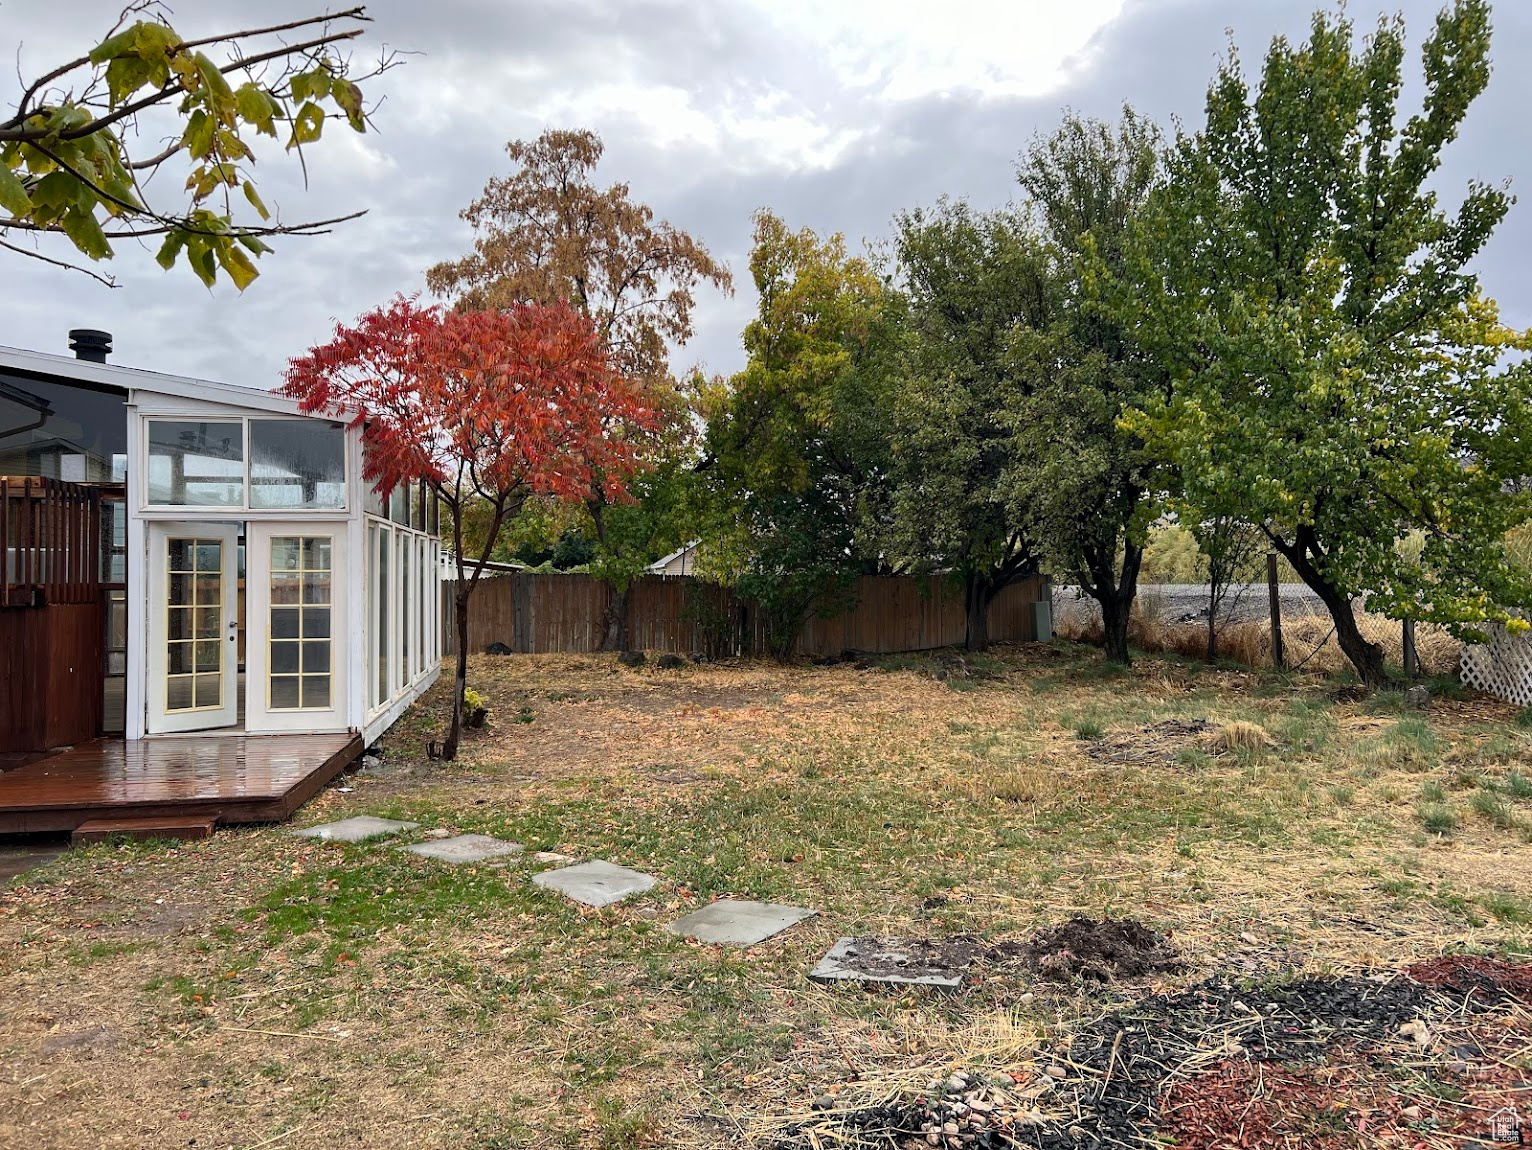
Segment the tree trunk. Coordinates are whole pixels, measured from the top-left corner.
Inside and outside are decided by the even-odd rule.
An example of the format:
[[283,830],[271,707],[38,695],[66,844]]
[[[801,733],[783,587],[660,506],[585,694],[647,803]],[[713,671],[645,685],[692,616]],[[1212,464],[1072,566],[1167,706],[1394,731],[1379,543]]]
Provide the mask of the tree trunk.
[[628,649],[630,632],[629,623],[634,586],[631,580],[625,590],[619,591],[614,584],[608,583],[609,595],[601,650],[622,652]]
[[1385,653],[1381,645],[1367,641],[1358,628],[1351,599],[1327,580],[1309,556],[1318,546],[1310,539],[1306,539],[1301,528],[1297,543],[1290,544],[1268,531],[1268,536],[1304,582],[1324,603],[1333,620],[1338,644],[1366,686],[1375,687],[1386,682]]
[[468,616],[469,590],[460,590],[455,596],[455,617],[457,636],[456,664],[450,728],[442,753],[442,758],[449,761],[455,759],[458,750],[462,725],[468,654]]
[[988,622],[988,611],[996,593],[988,579],[981,575],[971,574],[965,578],[965,649],[972,651],[985,651],[989,645]]
[[1109,593],[1099,599],[1102,609],[1104,634],[1103,643],[1105,656],[1108,662],[1128,666],[1131,660],[1128,642],[1128,628],[1131,611],[1131,599],[1125,604],[1119,594]]
[[1105,657],[1110,662],[1126,666],[1130,664],[1128,632],[1143,552],[1143,548],[1130,542],[1125,544],[1121,572],[1114,571],[1115,555],[1101,553],[1086,556],[1087,565],[1095,582],[1084,586],[1101,607],[1104,633],[1103,642]]
[[1213,664],[1217,659],[1217,617],[1218,605],[1216,601],[1210,598],[1208,613],[1207,628],[1206,661]]

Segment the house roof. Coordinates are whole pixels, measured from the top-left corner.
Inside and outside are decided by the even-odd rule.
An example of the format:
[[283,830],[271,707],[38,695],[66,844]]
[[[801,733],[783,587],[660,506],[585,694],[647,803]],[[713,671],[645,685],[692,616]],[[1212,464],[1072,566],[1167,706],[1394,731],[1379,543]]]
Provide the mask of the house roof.
[[649,568],[650,571],[658,571],[677,559],[698,547],[701,540],[695,540],[651,564]]
[[104,364],[66,356],[0,346],[0,370],[9,370],[75,381],[122,391],[127,394],[131,403],[136,392],[292,415],[309,414],[301,412],[296,400],[275,392],[112,364]]

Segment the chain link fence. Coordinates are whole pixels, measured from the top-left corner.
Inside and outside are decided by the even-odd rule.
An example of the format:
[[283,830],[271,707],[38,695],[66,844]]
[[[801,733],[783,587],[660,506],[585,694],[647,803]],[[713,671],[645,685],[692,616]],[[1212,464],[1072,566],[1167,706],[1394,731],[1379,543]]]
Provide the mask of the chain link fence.
[[[1210,587],[1196,584],[1141,584],[1130,622],[1130,644],[1148,652],[1173,652],[1195,658],[1207,658],[1209,646]],[[1317,596],[1303,584],[1278,583],[1284,663],[1288,668],[1335,672],[1351,666],[1337,643],[1332,617]],[[1273,635],[1269,589],[1266,582],[1232,585],[1212,615],[1217,657],[1255,666],[1273,666]],[[1055,586],[1053,596],[1054,629],[1061,637],[1097,643],[1103,638],[1099,605],[1070,586]],[[1427,675],[1457,674],[1464,645],[1438,625],[1418,624],[1414,627],[1415,671]],[[1389,666],[1405,668],[1405,626],[1400,621],[1367,612],[1356,603],[1357,626],[1365,638],[1382,646]]]

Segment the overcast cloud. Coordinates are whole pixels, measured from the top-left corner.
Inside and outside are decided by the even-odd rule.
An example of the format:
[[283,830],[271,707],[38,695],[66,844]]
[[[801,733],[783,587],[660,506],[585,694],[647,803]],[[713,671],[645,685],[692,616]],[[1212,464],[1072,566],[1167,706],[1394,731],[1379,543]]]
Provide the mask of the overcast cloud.
[[[288,359],[394,292],[423,291],[425,267],[468,250],[472,238],[457,214],[491,175],[508,170],[503,143],[554,127],[591,127],[608,145],[599,177],[629,183],[635,196],[703,241],[737,276],[736,296],[700,299],[695,340],[675,356],[678,370],[697,362],[726,373],[742,365],[739,332],[755,306],[747,268],[751,213],[767,205],[793,225],[844,233],[854,241],[886,235],[893,214],[949,194],[991,207],[1012,198],[1014,157],[1034,132],[1052,130],[1063,107],[1110,117],[1126,100],[1161,123],[1200,123],[1203,95],[1231,30],[1248,66],[1255,67],[1273,35],[1303,37],[1315,0],[948,0],[940,4],[885,0],[379,0],[360,57],[387,47],[418,54],[366,87],[378,130],[361,137],[334,126],[310,155],[308,188],[279,153],[263,157],[256,174],[264,196],[289,222],[366,208],[367,216],[324,238],[283,240],[261,263],[262,276],[243,296],[223,281],[209,294],[184,266],[162,273],[147,250],[124,244],[109,269],[123,286],[111,291],[79,276],[0,252],[5,288],[0,344],[63,353],[71,326],[105,327],[117,337],[114,362],[260,387],[275,386]],[[1532,3],[1502,0],[1496,5],[1495,75],[1438,181],[1449,203],[1471,179],[1504,180],[1532,196]],[[27,79],[88,48],[111,23],[120,5],[89,0],[0,0],[0,47],[15,52]],[[1480,264],[1485,283],[1513,324],[1532,326],[1531,201],[1516,208]],[[171,18],[184,35],[248,26],[256,6],[225,0],[183,0]],[[1440,0],[1351,0],[1350,13],[1366,29],[1384,12],[1404,12],[1414,61]],[[314,14],[318,3],[272,0],[258,6],[260,23]],[[11,105],[19,88],[9,67],[0,92]]]

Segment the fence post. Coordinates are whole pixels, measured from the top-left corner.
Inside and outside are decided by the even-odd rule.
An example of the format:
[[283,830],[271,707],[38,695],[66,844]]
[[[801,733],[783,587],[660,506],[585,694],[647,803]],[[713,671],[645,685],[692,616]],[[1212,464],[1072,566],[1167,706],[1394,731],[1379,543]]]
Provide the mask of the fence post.
[[1272,551],[1267,558],[1267,567],[1273,659],[1273,666],[1277,669],[1284,669],[1285,661],[1281,623],[1281,605],[1278,572],[1278,555]]
[[1417,677],[1420,669],[1420,664],[1416,645],[1415,624],[1413,618],[1405,618],[1402,622],[1402,652],[1404,668],[1407,676],[1411,678]]

